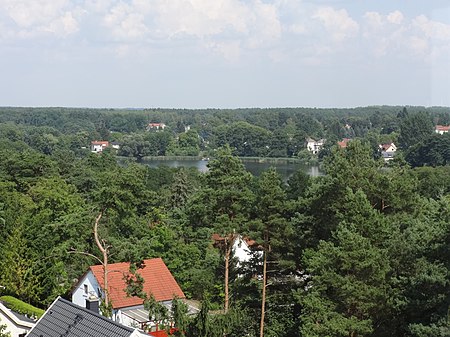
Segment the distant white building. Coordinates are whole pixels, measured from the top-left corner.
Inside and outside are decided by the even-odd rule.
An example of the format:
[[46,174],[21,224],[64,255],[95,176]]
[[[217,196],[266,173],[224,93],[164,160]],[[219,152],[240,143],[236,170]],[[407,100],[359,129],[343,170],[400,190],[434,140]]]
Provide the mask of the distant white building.
[[112,142],[111,145],[112,148],[118,150],[120,149],[120,144],[116,142]]
[[383,158],[386,162],[391,160],[394,159],[395,153],[397,150],[397,148],[395,144],[391,142],[391,143],[380,144],[379,147]]
[[99,153],[101,152],[110,145],[108,141],[100,141],[94,140],[96,141],[91,141],[91,152],[95,153]]
[[159,131],[160,130],[164,130],[166,126],[164,123],[149,123],[147,126],[146,130],[148,131],[153,130]]
[[436,125],[435,128],[435,132],[442,135],[442,134],[447,133],[450,131],[450,126]]
[[[241,267],[250,261],[254,257],[262,258],[263,252],[261,246],[257,244],[257,242],[241,235],[236,234],[235,238],[233,242],[233,249],[232,247],[233,256],[236,260],[236,267]],[[215,245],[220,245],[224,243],[224,238],[217,234],[213,234],[212,238]]]
[[306,141],[307,144],[306,145],[308,151],[313,153],[314,154],[318,154],[318,152],[322,149],[325,142],[325,139],[323,139],[315,140],[311,138],[307,138]]
[[[159,330],[158,325],[153,322],[149,317],[149,313],[144,307],[142,298],[130,296],[126,293],[127,286],[124,278],[129,274],[130,262],[108,264],[107,282],[108,284],[108,295],[110,303],[112,306],[112,320],[129,327],[137,326],[142,329]],[[172,300],[176,298],[184,300],[185,296],[178,284],[161,258],[143,260],[143,267],[138,270],[138,272],[144,280],[143,291],[147,294],[152,294],[157,302],[161,303],[170,311],[172,304]],[[96,299],[102,299],[105,293],[104,280],[104,271],[101,265],[91,266],[79,280],[72,290],[72,302],[84,308],[91,308]],[[197,309],[189,305],[189,313],[195,313]],[[98,313],[98,304],[96,310]]]

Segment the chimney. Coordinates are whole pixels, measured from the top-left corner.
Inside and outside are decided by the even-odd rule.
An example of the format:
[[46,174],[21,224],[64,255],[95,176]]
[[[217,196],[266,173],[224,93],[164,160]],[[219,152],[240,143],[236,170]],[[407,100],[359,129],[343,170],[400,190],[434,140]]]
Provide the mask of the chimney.
[[96,296],[90,295],[86,300],[86,308],[96,313],[99,313],[99,300]]

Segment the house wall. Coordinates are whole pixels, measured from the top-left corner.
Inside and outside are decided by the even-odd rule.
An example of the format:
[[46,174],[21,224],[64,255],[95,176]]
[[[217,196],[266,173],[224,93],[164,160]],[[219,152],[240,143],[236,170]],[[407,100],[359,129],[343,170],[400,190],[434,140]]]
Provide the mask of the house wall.
[[99,298],[102,296],[99,292],[100,287],[96,279],[90,270],[78,283],[76,288],[72,291],[72,302],[82,307],[86,308],[86,300],[89,295],[93,295]]
[[94,152],[102,152],[103,150],[103,146],[101,145],[92,145],[91,147],[91,151]]
[[18,337],[29,332],[34,324],[33,323],[25,322],[21,323],[13,320],[11,315],[14,315],[8,312],[11,311],[7,308],[1,303],[0,304],[0,325],[6,325],[6,329],[5,332],[11,334],[11,337]]
[[250,260],[254,255],[255,254],[259,255],[261,258],[262,254],[262,251],[257,251],[252,254],[252,253],[248,245],[245,241],[241,236],[238,236],[233,245],[233,253],[235,258],[237,258],[237,265],[238,267],[243,263],[250,261]]
[[233,249],[234,257],[236,257],[238,261],[238,264],[243,262],[247,262],[250,260],[251,256],[250,250],[246,242],[239,236],[234,242]]
[[308,151],[314,153],[312,154],[316,154],[322,149],[323,145],[323,141],[319,140],[320,141],[308,141],[307,144],[307,149]]

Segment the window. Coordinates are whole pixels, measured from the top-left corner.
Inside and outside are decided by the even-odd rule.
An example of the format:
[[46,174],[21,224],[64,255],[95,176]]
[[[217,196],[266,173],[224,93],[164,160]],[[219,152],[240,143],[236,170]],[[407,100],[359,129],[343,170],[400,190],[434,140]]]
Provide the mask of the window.
[[88,292],[88,285],[86,284],[84,284],[84,292],[87,296]]

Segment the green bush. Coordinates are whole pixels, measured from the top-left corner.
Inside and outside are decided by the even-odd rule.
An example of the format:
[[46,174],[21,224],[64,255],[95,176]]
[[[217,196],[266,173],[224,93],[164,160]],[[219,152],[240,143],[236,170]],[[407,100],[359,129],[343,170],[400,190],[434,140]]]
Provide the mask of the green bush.
[[2,296],[1,295],[0,300],[5,306],[14,311],[21,314],[26,315],[31,318],[39,318],[43,315],[45,311],[41,309],[35,307],[22,301],[11,296]]

